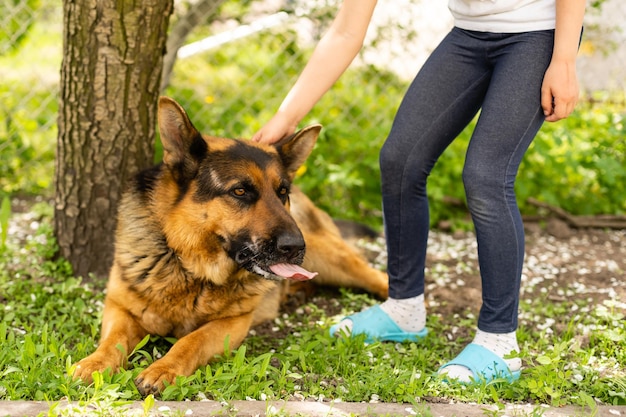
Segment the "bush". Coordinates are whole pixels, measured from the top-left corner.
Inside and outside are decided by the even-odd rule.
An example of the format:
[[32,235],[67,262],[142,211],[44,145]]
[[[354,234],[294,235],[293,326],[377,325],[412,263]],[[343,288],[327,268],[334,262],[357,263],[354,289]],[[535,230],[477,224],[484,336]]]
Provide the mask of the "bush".
[[[580,104],[573,116],[554,124],[545,124],[540,132],[520,169],[521,174],[518,183],[518,194],[522,202],[532,196],[577,215],[614,214],[626,214],[626,135],[626,112],[623,105],[612,104],[608,101],[600,103],[591,100]],[[529,207],[524,206],[525,211],[531,211]]]

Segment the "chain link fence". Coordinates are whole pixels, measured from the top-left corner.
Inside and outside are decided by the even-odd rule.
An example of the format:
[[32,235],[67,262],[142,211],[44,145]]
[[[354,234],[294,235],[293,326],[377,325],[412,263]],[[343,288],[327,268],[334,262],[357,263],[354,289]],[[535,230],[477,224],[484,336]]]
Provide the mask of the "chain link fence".
[[[316,42],[324,31],[334,14],[338,1],[325,0],[309,1],[272,0],[251,2],[212,1],[219,7],[204,9],[202,19],[187,20],[190,11],[204,0],[182,1],[177,2],[173,25],[192,22],[185,32],[185,45],[178,52],[165,93],[174,96],[198,120],[206,121],[199,128],[209,128],[213,134],[249,136],[271,116],[300,71]],[[0,0],[0,160],[0,194],[27,192],[42,193],[51,191],[56,137],[56,118],[62,45],[62,7],[60,3],[35,0]],[[376,71],[362,71],[358,79],[347,77],[342,83],[359,83],[363,88],[353,88],[353,98],[338,98],[330,93],[324,104],[333,117],[350,120],[355,129],[373,125],[385,132],[390,125],[394,108],[388,112],[376,110],[377,101],[385,99],[386,91],[398,97],[434,47],[452,25],[445,1],[434,2],[415,0],[380,0],[363,50],[352,67],[383,69],[383,75]],[[586,96],[598,92],[607,93],[612,100],[624,100],[626,84],[626,4],[621,0],[605,0],[600,8],[590,7],[587,13],[585,34],[578,63],[582,90]],[[354,109],[366,102],[371,104],[364,112]],[[343,105],[332,105],[338,99]]]

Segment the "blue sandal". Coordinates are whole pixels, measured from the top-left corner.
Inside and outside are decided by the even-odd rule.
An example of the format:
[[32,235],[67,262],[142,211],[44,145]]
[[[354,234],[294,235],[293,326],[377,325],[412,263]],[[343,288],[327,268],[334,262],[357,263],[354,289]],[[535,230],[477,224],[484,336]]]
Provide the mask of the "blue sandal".
[[[363,311],[344,318],[351,320],[353,324],[351,332],[351,335],[366,334],[365,342],[370,343],[377,341],[391,341],[396,342],[413,341],[415,342],[420,341],[426,337],[428,333],[427,327],[419,332],[415,333],[403,331],[378,305]],[[338,335],[339,323],[330,327],[330,335],[334,336]]]
[[503,359],[491,351],[477,344],[470,343],[457,357],[440,367],[438,373],[443,369],[451,365],[459,365],[467,368],[472,372],[474,382],[483,382],[487,383],[499,378],[505,379],[510,383],[518,380],[521,374],[521,370],[511,371]]

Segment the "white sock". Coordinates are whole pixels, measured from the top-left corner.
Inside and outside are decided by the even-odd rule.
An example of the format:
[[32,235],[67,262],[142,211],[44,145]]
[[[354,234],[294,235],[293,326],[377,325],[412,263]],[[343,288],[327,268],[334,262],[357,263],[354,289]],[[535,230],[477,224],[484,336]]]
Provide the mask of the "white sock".
[[[413,333],[421,331],[425,327],[426,319],[426,312],[424,300],[424,293],[418,296],[406,299],[397,299],[389,298],[379,305],[381,309],[404,331]],[[349,333],[352,329],[352,320],[348,319],[344,319],[339,324],[338,331],[345,331]]]
[[[504,333],[490,333],[482,331],[478,329],[473,341],[473,343],[477,344],[491,351],[502,358],[512,372],[517,371],[521,368],[521,358],[514,358],[504,359],[504,357],[514,352],[519,352],[519,347],[516,336],[516,332]],[[444,368],[441,373],[447,375],[453,379],[457,379],[462,382],[470,382],[470,378],[474,376],[469,369],[463,366],[457,365],[451,365]]]
[[424,329],[426,322],[426,312],[424,300],[424,293],[418,296],[405,299],[397,299],[389,298],[379,306],[403,331],[416,333]]

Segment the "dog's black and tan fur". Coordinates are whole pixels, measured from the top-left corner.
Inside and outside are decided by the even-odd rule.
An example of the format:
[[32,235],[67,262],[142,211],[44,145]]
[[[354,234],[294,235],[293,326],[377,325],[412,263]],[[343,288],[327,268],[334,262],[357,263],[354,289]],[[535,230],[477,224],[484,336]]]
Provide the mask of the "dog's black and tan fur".
[[320,273],[313,281],[323,284],[362,288],[384,298],[387,293],[387,275],[368,266],[367,262],[343,240],[332,220],[291,184],[294,174],[311,152],[321,127],[310,126],[272,146],[252,142],[201,135],[193,126],[183,109],[173,100],[164,97],[159,100],[159,127],[164,148],[163,163],[137,176],[122,199],[119,208],[114,262],[109,279],[103,317],[101,340],[96,352],[77,363],[74,376],[90,382],[92,372],[109,368],[115,371],[125,364],[126,356],[147,334],[177,337],[177,341],[166,355],[149,366],[135,381],[142,394],[161,390],[165,382],[172,383],[178,375],[189,375],[223,351],[227,339],[231,348],[239,347],[253,324],[276,317],[279,307],[281,290],[285,282],[271,272],[270,266],[281,263],[302,264],[306,269]]

